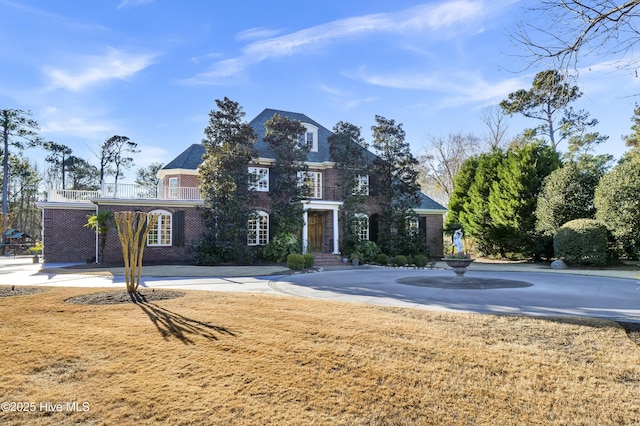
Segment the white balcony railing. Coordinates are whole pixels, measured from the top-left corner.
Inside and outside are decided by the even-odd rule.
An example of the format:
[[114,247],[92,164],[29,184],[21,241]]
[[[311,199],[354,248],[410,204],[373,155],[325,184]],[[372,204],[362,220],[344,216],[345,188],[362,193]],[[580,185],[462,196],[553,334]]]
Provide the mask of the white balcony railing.
[[137,199],[178,200],[201,200],[199,188],[195,187],[167,187],[160,185],[156,187],[150,186],[143,186],[131,184],[117,184],[110,183],[103,184],[100,191],[49,189],[48,202],[87,202],[92,199],[98,199],[103,198],[133,200]]

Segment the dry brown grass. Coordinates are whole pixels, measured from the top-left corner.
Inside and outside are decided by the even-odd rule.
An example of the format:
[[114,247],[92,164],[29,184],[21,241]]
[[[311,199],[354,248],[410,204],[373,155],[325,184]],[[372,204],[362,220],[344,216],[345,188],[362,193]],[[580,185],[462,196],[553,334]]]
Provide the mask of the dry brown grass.
[[316,424],[391,425],[402,424],[467,425],[605,425],[636,424],[640,418],[640,350],[615,323],[592,320],[546,320],[501,316],[436,313],[414,310],[261,295],[190,292],[182,298],[139,305],[77,305],[65,303],[64,299],[98,290],[59,287],[40,294],[0,298],[0,378],[1,401],[28,402],[88,402],[88,412],[41,412],[0,412],[0,424],[264,424]]

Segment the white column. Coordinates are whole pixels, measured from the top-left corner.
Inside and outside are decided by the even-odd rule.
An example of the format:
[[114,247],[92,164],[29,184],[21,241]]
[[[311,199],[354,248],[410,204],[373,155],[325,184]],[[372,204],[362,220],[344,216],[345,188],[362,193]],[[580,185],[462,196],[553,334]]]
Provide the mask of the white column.
[[303,215],[303,219],[304,223],[302,231],[302,253],[305,254],[308,252],[308,211],[304,209]]
[[333,245],[334,247],[333,254],[339,254],[339,236],[338,215],[338,209],[336,208],[334,209],[333,210]]

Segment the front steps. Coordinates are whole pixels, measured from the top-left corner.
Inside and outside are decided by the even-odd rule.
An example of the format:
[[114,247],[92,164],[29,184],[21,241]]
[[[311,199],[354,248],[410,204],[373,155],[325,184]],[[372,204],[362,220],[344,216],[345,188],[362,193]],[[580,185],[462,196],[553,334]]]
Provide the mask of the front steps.
[[343,265],[342,260],[342,256],[336,254],[326,253],[312,253],[315,259],[315,266],[319,267],[328,266],[334,266]]

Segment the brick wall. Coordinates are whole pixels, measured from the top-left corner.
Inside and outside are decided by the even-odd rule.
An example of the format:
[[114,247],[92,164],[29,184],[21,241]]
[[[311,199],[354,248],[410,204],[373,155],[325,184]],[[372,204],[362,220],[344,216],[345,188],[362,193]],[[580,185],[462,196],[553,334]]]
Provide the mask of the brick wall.
[[45,261],[49,263],[84,262],[95,257],[95,231],[83,225],[87,223],[87,216],[95,214],[95,209],[80,210],[44,209],[43,227],[44,237],[43,257]]
[[[143,262],[148,263],[174,263],[179,264],[192,262],[192,245],[202,234],[204,229],[199,211],[196,207],[180,207],[136,206],[132,205],[130,206],[100,206],[100,211],[111,211],[115,212],[128,211],[139,211],[147,213],[156,210],[163,210],[173,214],[178,211],[184,211],[184,244],[177,245],[174,240],[172,246],[146,246],[144,253]],[[122,250],[115,224],[107,235],[107,242],[103,261],[112,264],[123,264]]]
[[429,257],[442,257],[444,253],[443,252],[443,214],[431,214],[426,216],[426,232],[427,244],[429,248]]

